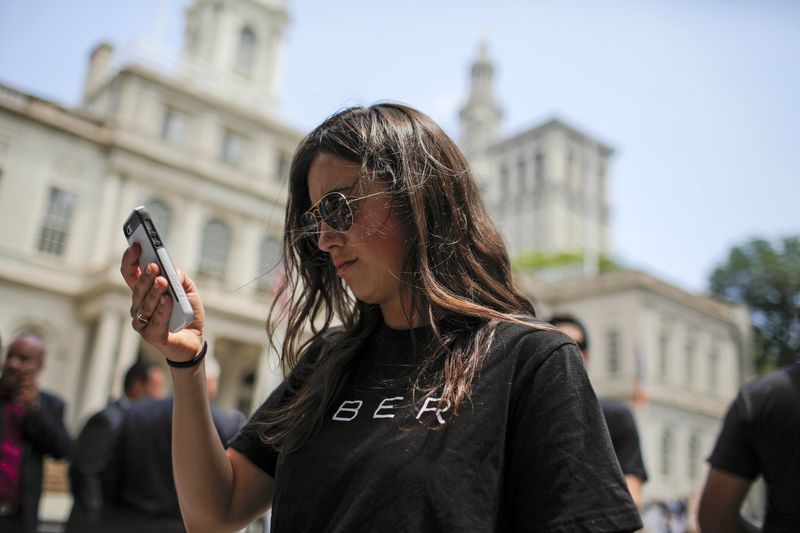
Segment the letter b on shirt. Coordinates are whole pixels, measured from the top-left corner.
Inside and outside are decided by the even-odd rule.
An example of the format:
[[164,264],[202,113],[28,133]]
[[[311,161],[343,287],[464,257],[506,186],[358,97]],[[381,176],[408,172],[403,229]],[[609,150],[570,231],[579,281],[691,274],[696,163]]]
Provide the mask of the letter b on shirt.
[[343,401],[332,418],[332,420],[349,422],[356,418],[363,403],[360,399],[355,401]]

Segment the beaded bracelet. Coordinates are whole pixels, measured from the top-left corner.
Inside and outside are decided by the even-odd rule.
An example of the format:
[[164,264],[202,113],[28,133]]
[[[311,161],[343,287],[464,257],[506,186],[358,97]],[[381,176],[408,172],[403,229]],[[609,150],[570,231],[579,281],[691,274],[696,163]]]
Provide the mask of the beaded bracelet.
[[172,367],[179,368],[186,368],[193,367],[197,365],[202,362],[206,355],[207,351],[208,345],[207,341],[204,341],[203,347],[197,355],[193,359],[186,361],[175,361],[165,357],[167,364]]

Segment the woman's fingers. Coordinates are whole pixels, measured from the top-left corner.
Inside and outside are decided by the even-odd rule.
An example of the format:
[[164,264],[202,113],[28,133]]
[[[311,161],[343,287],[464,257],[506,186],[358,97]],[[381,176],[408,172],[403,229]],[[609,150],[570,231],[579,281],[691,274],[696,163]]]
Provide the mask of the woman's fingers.
[[[150,289],[144,294],[144,298],[140,304],[138,313],[140,313],[151,320],[161,306],[162,297],[168,288],[167,280],[162,276],[153,276],[153,280],[150,284]],[[148,272],[152,271],[154,265],[148,265]],[[142,280],[147,279],[143,275]]]
[[120,270],[127,284],[132,290],[130,313],[132,327],[150,344],[154,346],[166,357],[178,361],[191,359],[202,348],[203,338],[204,310],[197,288],[190,278],[182,271],[178,269],[178,277],[183,286],[194,312],[194,320],[182,330],[174,334],[169,331],[169,324],[174,302],[169,293],[169,285],[167,279],[161,274],[158,264],[150,263],[144,269],[140,269],[141,250],[139,245],[134,243],[123,253]]
[[129,247],[127,248],[123,254],[120,266],[120,271],[125,281],[129,288],[133,289],[138,279],[141,274],[139,264],[139,260],[141,253],[141,248],[138,243],[134,243]]
[[204,319],[204,310],[197,287],[191,279],[181,269],[176,268],[177,273],[194,313],[195,321],[188,326],[196,325],[198,329],[202,330]]
[[146,299],[155,286],[155,280],[159,272],[158,266],[151,262],[141,273],[132,288],[132,297],[130,311],[131,318],[138,319],[140,323],[146,322],[143,319],[149,318],[156,305],[157,297],[153,296],[149,308],[144,308]]
[[[167,342],[169,334],[169,322],[173,305],[172,299],[169,295],[162,292],[157,301],[146,326],[149,340],[159,345]],[[165,281],[164,277],[159,279]]]

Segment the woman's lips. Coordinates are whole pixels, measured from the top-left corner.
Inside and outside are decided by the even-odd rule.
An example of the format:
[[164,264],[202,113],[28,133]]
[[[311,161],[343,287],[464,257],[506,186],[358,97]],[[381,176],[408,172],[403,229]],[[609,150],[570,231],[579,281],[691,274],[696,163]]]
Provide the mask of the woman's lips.
[[356,259],[345,261],[336,264],[336,272],[337,276],[342,277],[351,267],[356,261]]

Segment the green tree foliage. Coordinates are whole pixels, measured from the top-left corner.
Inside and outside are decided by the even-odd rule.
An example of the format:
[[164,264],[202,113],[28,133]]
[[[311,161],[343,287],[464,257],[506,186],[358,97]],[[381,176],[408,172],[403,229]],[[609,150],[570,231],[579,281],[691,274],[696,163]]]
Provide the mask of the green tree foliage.
[[[512,263],[513,268],[522,271],[535,271],[544,269],[573,266],[582,264],[585,256],[580,252],[572,253],[565,252],[557,253],[525,252],[513,258]],[[600,255],[598,261],[599,271],[603,272],[617,268],[617,265],[608,257],[604,255]]]
[[743,303],[749,306],[754,329],[756,366],[761,373],[792,363],[800,356],[800,235],[773,242],[762,239],[755,239],[732,249],[726,262],[714,270],[710,278],[711,292],[735,303]]

